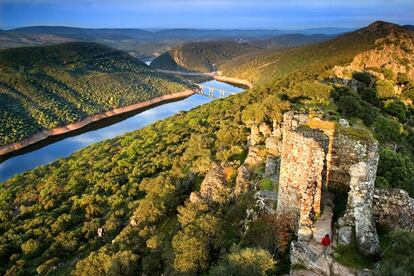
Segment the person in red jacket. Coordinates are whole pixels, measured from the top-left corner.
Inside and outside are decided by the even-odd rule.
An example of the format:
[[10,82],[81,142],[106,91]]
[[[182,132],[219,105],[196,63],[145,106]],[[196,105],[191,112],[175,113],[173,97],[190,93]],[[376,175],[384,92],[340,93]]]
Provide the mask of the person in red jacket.
[[331,242],[331,240],[329,234],[326,234],[322,240],[321,239],[321,243],[323,246],[323,255],[326,256],[326,252],[328,247],[330,246]]

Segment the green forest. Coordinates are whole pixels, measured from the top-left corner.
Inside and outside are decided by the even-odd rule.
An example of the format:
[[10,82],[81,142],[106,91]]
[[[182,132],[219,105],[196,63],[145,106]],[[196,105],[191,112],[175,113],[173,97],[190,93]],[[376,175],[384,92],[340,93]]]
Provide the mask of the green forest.
[[[280,119],[283,112],[292,109],[309,112],[322,112],[327,119],[335,121],[345,117],[352,125],[366,128],[380,141],[380,156],[376,185],[382,188],[402,188],[414,197],[414,107],[406,102],[414,99],[414,83],[406,74],[395,74],[384,68],[373,68],[368,71],[355,72],[349,77],[358,84],[355,89],[328,80],[334,65],[346,65],[358,51],[371,48],[375,37],[387,35],[388,29],[383,32],[358,32],[349,34],[332,42],[333,47],[325,47],[327,42],[311,47],[316,51],[309,51],[307,47],[286,52],[280,62],[294,61],[290,68],[275,69],[248,91],[209,103],[157,122],[137,131],[90,146],[68,157],[13,177],[0,184],[0,273],[7,275],[47,274],[52,275],[279,275],[289,272],[289,242],[295,237],[283,219],[266,215],[258,216],[245,232],[243,222],[246,218],[246,210],[256,208],[253,192],[247,192],[238,198],[214,204],[196,203],[188,201],[190,193],[199,190],[201,181],[214,163],[221,163],[226,165],[226,184],[229,189],[234,188],[237,169],[245,160],[248,148],[247,137],[250,132],[247,122],[269,122]],[[361,268],[370,268],[378,275],[413,275],[414,233],[405,231],[384,229],[379,233],[382,251],[381,260],[365,260],[357,252],[344,249],[343,263]],[[258,189],[278,189],[264,182],[263,168],[259,168],[255,177],[261,184]],[[251,62],[240,66],[241,74],[256,79]],[[362,36],[366,39],[358,45],[338,43],[354,37],[355,41]],[[382,81],[369,72],[380,71],[386,78]],[[404,87],[401,93],[395,93],[394,86]],[[307,52],[309,56],[299,58],[300,51]],[[326,54],[320,56],[322,49],[330,49]]]
[[259,51],[260,49],[246,43],[240,43],[229,41],[213,41],[209,42],[199,42],[187,43],[174,48],[171,50],[162,54],[152,61],[151,66],[160,69],[173,70],[188,71],[207,72],[216,71],[222,64],[245,54]]
[[93,43],[67,43],[53,46],[35,47],[28,47],[0,50],[0,121],[2,122],[0,132],[0,146],[19,141],[44,129],[49,129],[78,121],[87,116],[148,100],[161,95],[174,93],[182,91],[188,86],[183,80],[152,71],[149,67],[140,61],[125,53],[105,46]]

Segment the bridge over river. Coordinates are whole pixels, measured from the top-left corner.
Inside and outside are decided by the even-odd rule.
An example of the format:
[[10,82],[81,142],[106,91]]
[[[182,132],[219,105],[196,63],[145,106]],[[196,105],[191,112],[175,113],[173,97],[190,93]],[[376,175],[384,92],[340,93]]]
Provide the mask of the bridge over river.
[[235,92],[227,90],[217,88],[203,85],[198,84],[194,84],[198,86],[198,88],[196,91],[196,93],[201,95],[210,97],[211,98],[223,98],[232,95],[237,94],[237,92]]

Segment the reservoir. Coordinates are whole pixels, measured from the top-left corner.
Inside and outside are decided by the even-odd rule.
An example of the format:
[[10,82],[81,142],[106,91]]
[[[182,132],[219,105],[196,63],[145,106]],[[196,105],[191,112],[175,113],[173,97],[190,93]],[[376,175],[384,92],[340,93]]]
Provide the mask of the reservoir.
[[[21,154],[11,157],[0,163],[0,182],[5,180],[16,174],[22,173],[41,165],[46,165],[60,158],[66,157],[75,152],[90,145],[106,139],[110,139],[128,132],[140,129],[154,122],[171,116],[181,111],[187,111],[200,105],[210,102],[215,99],[204,96],[195,94],[185,99],[160,105],[138,113],[127,116],[121,116],[112,118],[103,122],[98,122],[92,126],[62,137],[54,139],[57,141],[51,143],[49,142],[45,145],[35,146],[21,152]],[[212,80],[206,82],[200,83],[201,85],[240,93],[243,89],[227,83]]]

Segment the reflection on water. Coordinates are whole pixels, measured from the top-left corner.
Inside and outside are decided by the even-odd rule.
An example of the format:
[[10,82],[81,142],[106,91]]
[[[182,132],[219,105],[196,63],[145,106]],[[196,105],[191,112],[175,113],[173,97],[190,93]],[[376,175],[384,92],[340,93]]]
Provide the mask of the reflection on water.
[[[50,144],[39,149],[16,156],[9,159],[0,164],[0,182],[14,175],[34,168],[38,166],[50,163],[56,159],[68,156],[74,152],[79,150],[91,144],[120,135],[133,130],[139,129],[153,122],[170,116],[180,111],[187,111],[200,105],[211,101],[212,99],[197,94],[183,100],[158,106],[135,115],[112,125],[95,130],[90,131],[71,137],[66,138],[57,142]],[[212,80],[201,84],[208,86],[236,92],[243,90],[229,84]]]

